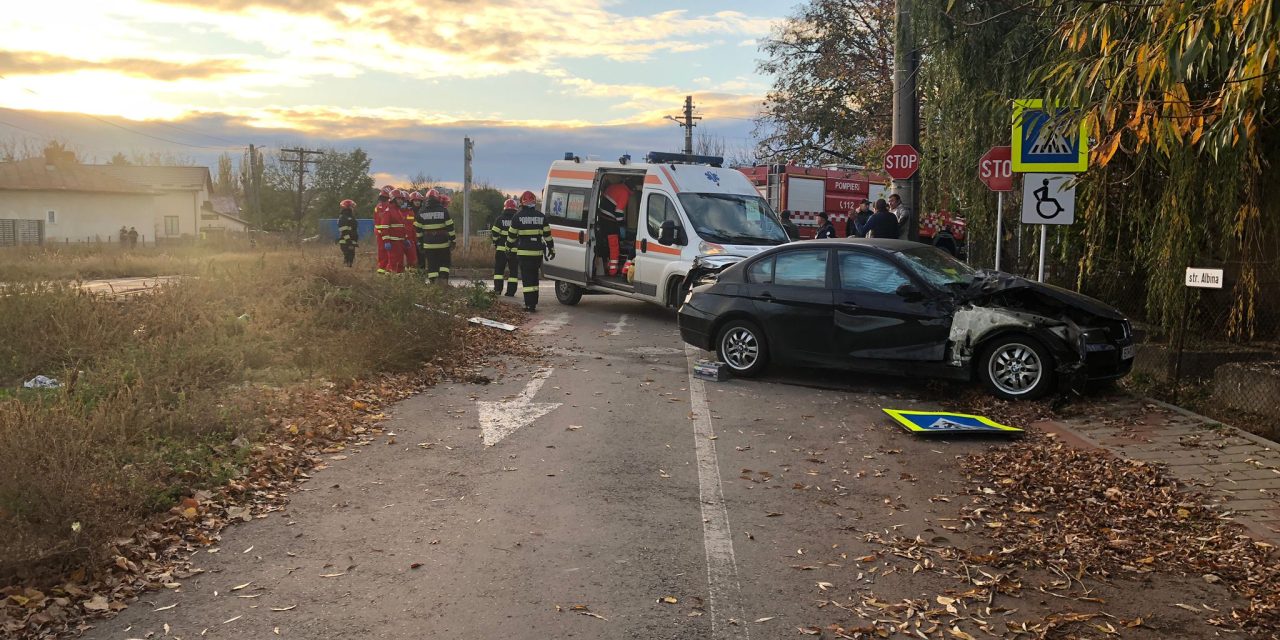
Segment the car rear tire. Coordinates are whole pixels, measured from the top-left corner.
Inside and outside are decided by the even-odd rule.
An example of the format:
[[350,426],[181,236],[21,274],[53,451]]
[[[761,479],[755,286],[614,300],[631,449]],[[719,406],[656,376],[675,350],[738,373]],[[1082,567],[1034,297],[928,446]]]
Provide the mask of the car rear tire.
[[557,300],[562,304],[569,306],[573,306],[579,303],[583,295],[583,289],[577,285],[562,281],[556,281],[554,289]]
[[993,395],[1008,400],[1031,400],[1041,398],[1052,389],[1054,380],[1054,362],[1048,351],[1038,340],[1026,335],[1010,335],[996,339],[984,348],[978,366],[978,373],[984,384]]
[[734,375],[741,377],[753,377],[762,372],[768,364],[768,352],[766,339],[760,328],[755,324],[746,320],[732,320],[723,326],[718,333],[716,342],[718,358],[727,364]]

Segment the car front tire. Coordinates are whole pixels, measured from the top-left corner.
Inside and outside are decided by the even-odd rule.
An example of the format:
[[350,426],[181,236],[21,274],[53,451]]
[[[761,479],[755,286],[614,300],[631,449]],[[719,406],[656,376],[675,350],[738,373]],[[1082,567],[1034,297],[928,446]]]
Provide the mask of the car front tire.
[[753,377],[762,372],[768,364],[768,353],[766,339],[762,331],[755,323],[745,320],[732,320],[723,326],[717,334],[716,346],[719,359],[727,364],[735,376],[743,377]]
[[554,289],[557,300],[562,304],[569,306],[573,306],[579,303],[583,295],[582,288],[574,284],[562,281],[556,281]]
[[996,339],[983,350],[978,366],[978,373],[983,383],[994,396],[1009,400],[1033,400],[1042,397],[1052,389],[1054,378],[1054,362],[1047,349],[1038,341],[1026,335],[1010,335]]

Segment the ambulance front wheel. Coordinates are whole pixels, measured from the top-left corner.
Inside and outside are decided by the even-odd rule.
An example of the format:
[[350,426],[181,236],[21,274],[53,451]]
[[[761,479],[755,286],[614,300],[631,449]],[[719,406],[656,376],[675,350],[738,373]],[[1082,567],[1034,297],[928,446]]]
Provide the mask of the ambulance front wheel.
[[568,306],[572,306],[579,303],[583,295],[583,289],[577,285],[568,282],[560,281],[556,281],[555,286],[555,294],[557,299],[560,303]]

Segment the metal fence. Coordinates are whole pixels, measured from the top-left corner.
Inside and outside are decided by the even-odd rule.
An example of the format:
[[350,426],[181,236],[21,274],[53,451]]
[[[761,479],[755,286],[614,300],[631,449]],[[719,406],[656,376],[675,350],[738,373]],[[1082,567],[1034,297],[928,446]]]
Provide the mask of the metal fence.
[[0,246],[35,245],[43,244],[44,239],[44,222],[39,220],[0,219]]

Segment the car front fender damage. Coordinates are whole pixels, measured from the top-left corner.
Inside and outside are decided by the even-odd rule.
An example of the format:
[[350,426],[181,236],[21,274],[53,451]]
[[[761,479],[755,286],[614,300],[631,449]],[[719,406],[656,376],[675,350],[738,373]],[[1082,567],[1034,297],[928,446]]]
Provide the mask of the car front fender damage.
[[1036,338],[1049,349],[1055,360],[1055,370],[1066,380],[1072,380],[1083,365],[1083,354],[1080,349],[1074,346],[1080,343],[1081,328],[1069,317],[1052,317],[1029,311],[998,307],[981,306],[970,304],[957,309],[953,317],[949,335],[948,364],[957,367],[969,367],[988,341],[1001,335],[1013,332],[1024,333]]

